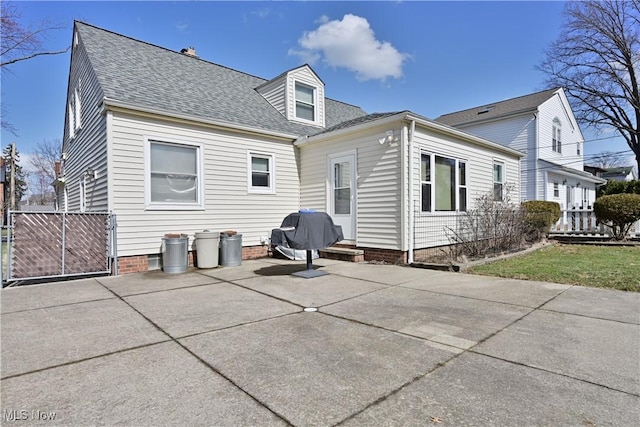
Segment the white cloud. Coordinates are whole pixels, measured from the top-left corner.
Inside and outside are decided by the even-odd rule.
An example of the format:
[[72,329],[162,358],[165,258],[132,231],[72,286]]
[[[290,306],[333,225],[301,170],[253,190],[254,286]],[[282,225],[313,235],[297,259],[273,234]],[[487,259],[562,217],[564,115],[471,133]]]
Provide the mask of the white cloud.
[[410,57],[409,55],[398,51],[391,43],[377,40],[373,31],[366,19],[352,14],[347,14],[340,20],[329,21],[326,16],[322,16],[318,21],[321,25],[313,31],[305,32],[298,42],[302,50],[290,49],[289,54],[300,56],[304,62],[313,63],[321,59],[325,63],[332,67],[342,67],[354,72],[357,79],[361,81],[373,79],[384,80],[388,77],[399,78],[403,75],[402,68],[404,61]]
[[189,25],[187,22],[183,21],[180,21],[176,23],[175,26],[178,31],[183,32],[188,29]]
[[264,19],[268,17],[271,13],[271,9],[269,8],[263,8],[261,9],[255,10],[251,12],[252,15],[257,17],[261,19]]

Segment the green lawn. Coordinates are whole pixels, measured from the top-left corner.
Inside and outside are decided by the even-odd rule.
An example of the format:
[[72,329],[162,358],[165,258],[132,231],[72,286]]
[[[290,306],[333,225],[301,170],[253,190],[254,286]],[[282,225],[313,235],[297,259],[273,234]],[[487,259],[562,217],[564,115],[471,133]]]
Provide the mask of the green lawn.
[[612,246],[569,245],[557,244],[526,255],[509,259],[494,262],[469,269],[467,272],[475,274],[521,279],[553,282],[640,292],[640,246],[630,247]]

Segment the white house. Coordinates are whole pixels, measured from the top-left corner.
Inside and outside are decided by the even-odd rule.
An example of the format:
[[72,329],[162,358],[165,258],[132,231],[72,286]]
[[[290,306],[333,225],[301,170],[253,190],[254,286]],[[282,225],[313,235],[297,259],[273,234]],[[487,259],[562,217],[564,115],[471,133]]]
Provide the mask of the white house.
[[584,139],[562,87],[552,89],[443,115],[435,119],[437,121],[505,145],[526,153],[521,165],[521,200],[546,200],[559,202],[563,209],[589,208],[595,200],[596,187],[606,181],[583,171]]
[[[121,273],[158,267],[163,234],[170,232],[192,234],[196,231],[237,229],[243,236],[243,258],[266,256],[265,237],[290,213],[306,207],[327,212],[343,227],[346,242],[365,251],[365,259],[411,260],[415,248],[445,244],[442,227],[434,229],[431,237],[418,242],[411,231],[415,216],[454,215],[469,208],[477,196],[519,178],[521,152],[430,120],[408,111],[367,115],[361,108],[325,97],[324,83],[307,64],[268,80],[199,59],[192,48],[176,52],[76,21],[74,28],[63,146],[63,172],[56,183],[60,209],[72,211],[113,211],[118,217],[117,245]],[[494,178],[494,170],[500,170],[498,183]]]

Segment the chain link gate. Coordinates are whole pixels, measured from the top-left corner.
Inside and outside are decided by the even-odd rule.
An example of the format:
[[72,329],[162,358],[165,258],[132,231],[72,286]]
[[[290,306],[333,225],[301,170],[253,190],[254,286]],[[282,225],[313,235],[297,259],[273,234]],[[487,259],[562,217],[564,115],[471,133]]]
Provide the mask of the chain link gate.
[[[115,214],[99,212],[29,212],[9,211],[6,237],[6,274],[2,274],[3,284],[20,281],[102,274],[117,274],[116,218]],[[4,243],[0,251],[5,251]],[[1,254],[4,265],[4,254]]]

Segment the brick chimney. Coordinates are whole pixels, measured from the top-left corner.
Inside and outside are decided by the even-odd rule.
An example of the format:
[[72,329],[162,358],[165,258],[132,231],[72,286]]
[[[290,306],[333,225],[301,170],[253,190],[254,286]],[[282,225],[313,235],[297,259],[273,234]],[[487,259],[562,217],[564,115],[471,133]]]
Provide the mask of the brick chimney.
[[187,48],[183,48],[180,52],[183,54],[197,58],[198,57],[196,53],[195,48],[192,46],[191,46]]

